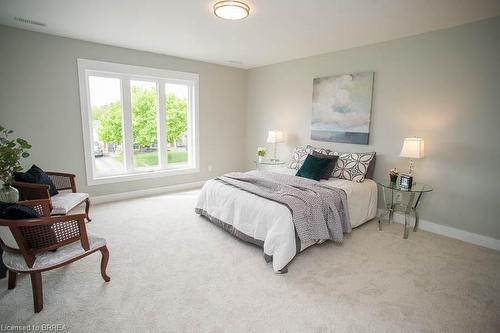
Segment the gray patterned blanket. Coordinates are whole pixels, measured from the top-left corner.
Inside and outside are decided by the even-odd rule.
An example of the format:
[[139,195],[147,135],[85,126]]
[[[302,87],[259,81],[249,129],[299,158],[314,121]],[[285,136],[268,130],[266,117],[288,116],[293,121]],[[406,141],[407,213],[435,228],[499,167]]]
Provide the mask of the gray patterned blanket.
[[252,171],[244,173],[238,172],[228,173],[216,179],[220,181],[264,198],[283,204],[290,209],[297,234],[301,241],[320,240],[332,240],[336,242],[342,242],[344,233],[348,233],[352,231],[347,206],[347,196],[343,190],[326,186],[316,181],[300,177],[270,172]]

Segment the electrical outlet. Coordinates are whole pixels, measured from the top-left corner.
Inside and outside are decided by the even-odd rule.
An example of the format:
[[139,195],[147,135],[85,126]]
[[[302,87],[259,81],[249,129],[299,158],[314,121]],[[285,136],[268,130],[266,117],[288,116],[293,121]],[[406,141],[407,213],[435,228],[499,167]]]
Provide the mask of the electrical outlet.
[[208,172],[212,172],[213,167],[212,167],[211,163],[209,166],[208,164]]

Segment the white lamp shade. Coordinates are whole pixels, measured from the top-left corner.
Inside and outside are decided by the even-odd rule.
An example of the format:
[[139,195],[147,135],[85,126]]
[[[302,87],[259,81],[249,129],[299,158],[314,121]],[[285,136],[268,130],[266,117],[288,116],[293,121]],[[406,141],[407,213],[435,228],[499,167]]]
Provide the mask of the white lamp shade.
[[276,130],[272,130],[268,131],[267,143],[279,143],[284,142],[284,136],[282,131]]
[[423,158],[424,156],[424,140],[421,138],[405,138],[404,141],[402,149],[399,156],[403,157],[415,159]]

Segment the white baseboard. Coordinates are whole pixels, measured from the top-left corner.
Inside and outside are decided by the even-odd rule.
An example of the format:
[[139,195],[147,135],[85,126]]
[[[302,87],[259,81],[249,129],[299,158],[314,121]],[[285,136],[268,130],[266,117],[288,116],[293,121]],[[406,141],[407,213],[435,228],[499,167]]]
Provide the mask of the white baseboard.
[[166,193],[175,192],[193,189],[200,188],[204,185],[206,181],[198,181],[200,182],[195,182],[173,185],[153,188],[141,190],[118,193],[106,195],[96,196],[91,197],[91,202],[94,204],[98,204],[136,198]]
[[[500,240],[491,237],[485,236],[470,232],[459,229],[446,226],[428,221],[419,219],[419,229],[456,239],[473,244],[500,251]],[[398,213],[394,213],[394,221],[397,223],[404,224],[404,214]],[[381,211],[379,208],[379,215]],[[413,217],[411,221],[413,224]]]

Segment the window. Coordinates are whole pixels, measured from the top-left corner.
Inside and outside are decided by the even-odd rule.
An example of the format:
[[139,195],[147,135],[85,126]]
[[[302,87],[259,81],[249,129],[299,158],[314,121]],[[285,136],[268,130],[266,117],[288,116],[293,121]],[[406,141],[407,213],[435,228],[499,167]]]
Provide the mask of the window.
[[196,74],[81,59],[78,59],[78,65],[85,158],[88,184],[91,185],[195,172],[199,172],[198,143],[198,121],[197,117],[198,93],[198,75]]

